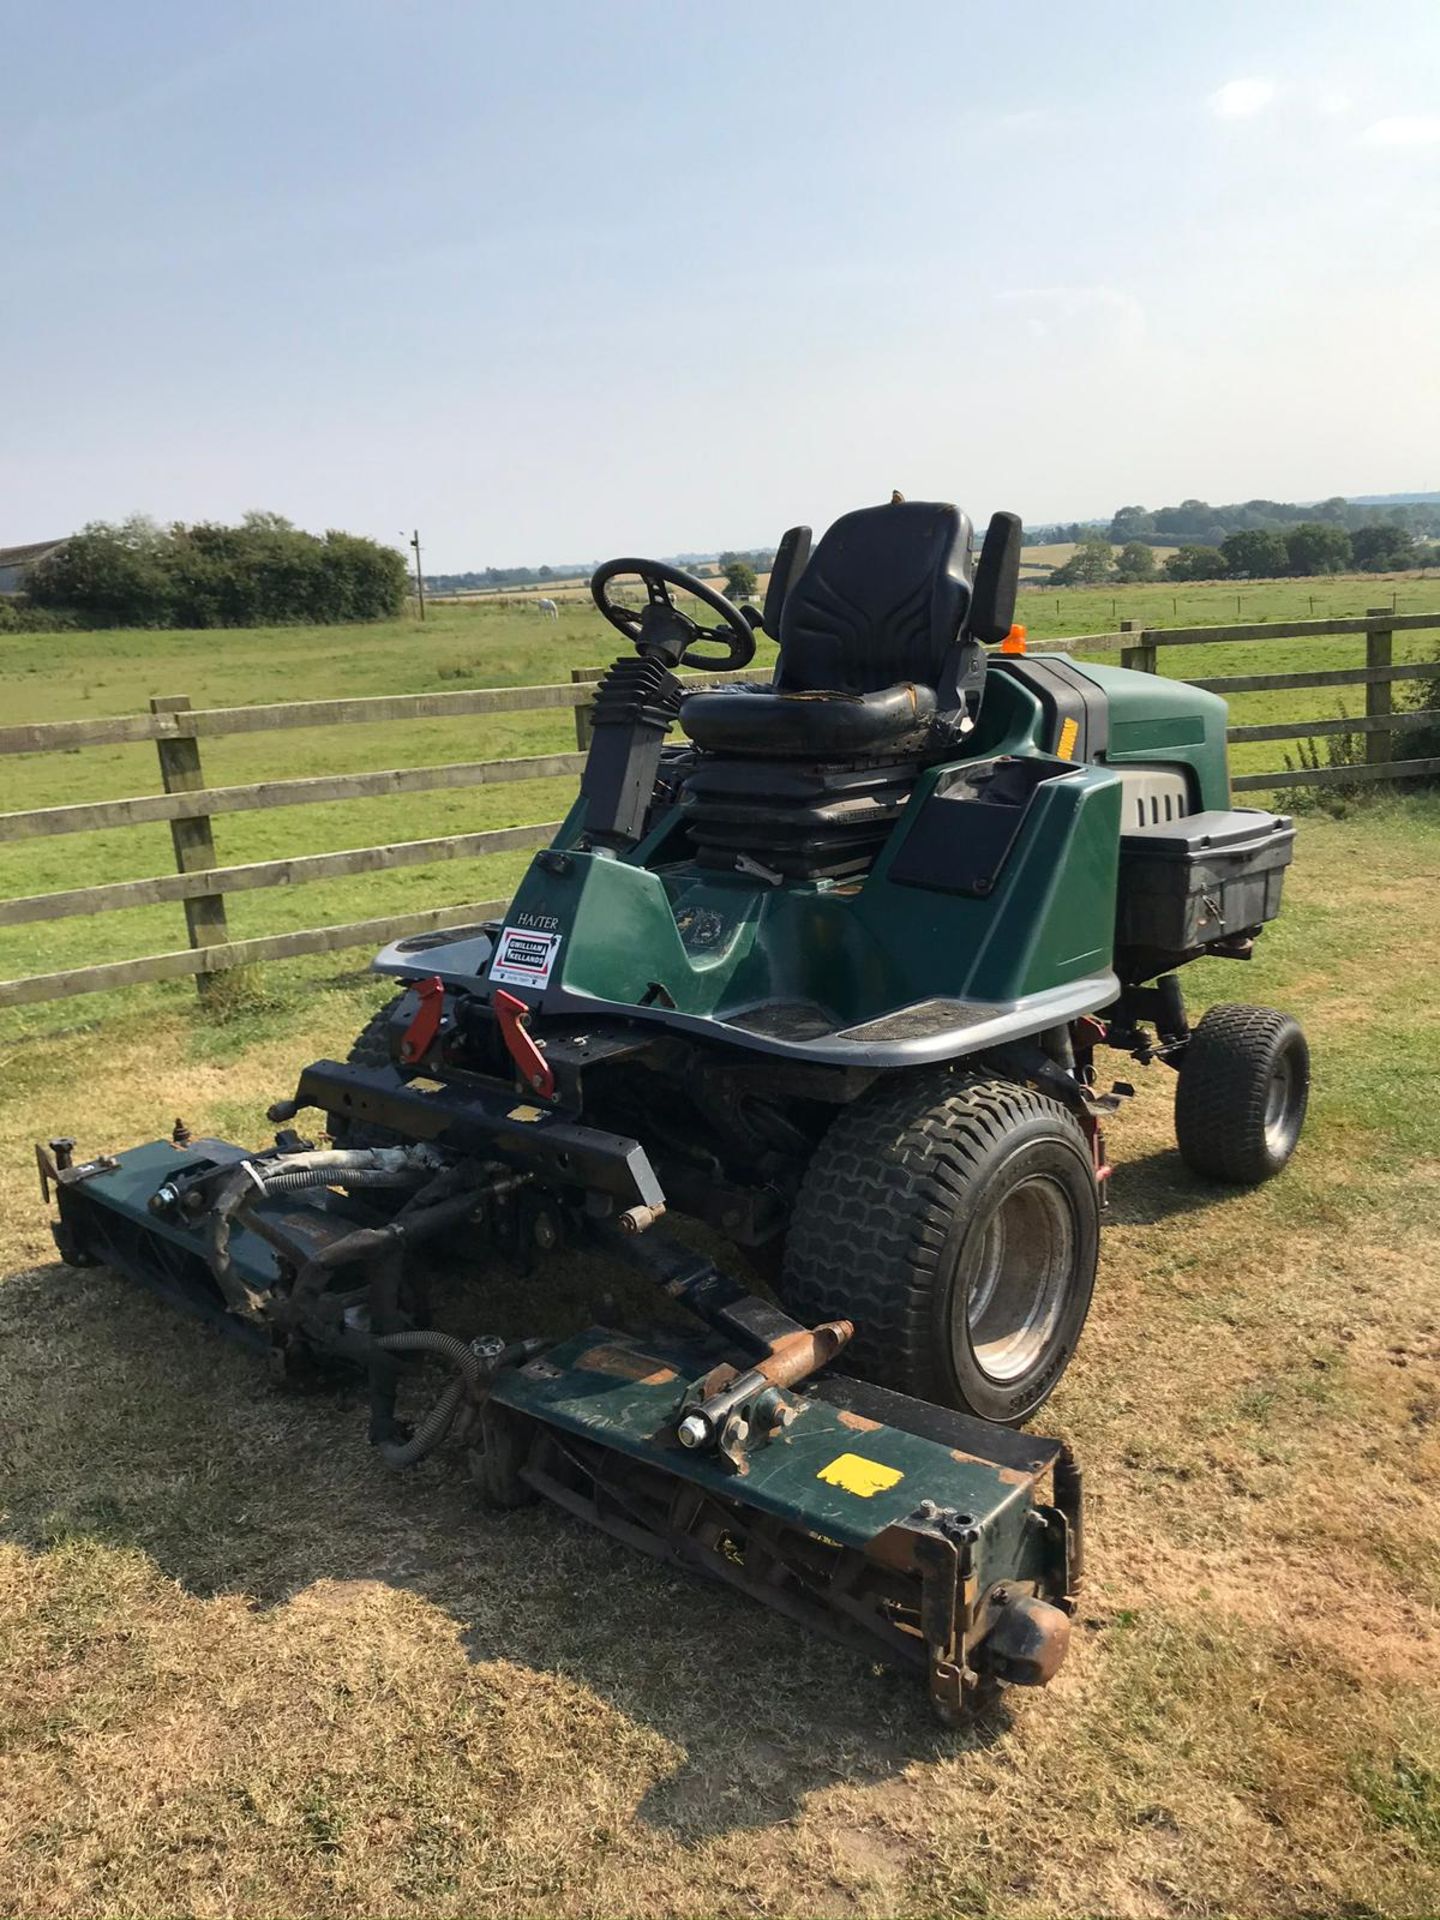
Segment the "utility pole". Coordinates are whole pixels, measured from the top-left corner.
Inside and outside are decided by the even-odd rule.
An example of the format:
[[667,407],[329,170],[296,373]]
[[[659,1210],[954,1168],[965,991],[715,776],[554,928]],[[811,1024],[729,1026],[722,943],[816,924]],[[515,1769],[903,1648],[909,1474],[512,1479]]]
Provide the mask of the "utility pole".
[[420,536],[416,528],[408,544],[413,548],[415,556],[415,571],[419,618],[424,621],[426,614],[424,580],[422,569]]

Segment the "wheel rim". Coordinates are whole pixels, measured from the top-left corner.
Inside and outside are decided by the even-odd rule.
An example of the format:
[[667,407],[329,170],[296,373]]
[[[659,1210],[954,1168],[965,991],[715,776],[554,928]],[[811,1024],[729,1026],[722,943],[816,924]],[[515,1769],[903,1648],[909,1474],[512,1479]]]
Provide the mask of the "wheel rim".
[[1070,1197],[1057,1178],[1036,1174],[1020,1182],[1002,1198],[986,1223],[973,1280],[964,1297],[962,1335],[979,1369],[992,1381],[1009,1384],[1029,1372],[1044,1355],[1059,1322],[1076,1257],[1077,1229]]
[[1267,1147],[1273,1155],[1284,1156],[1292,1146],[1296,1124],[1295,1072],[1291,1052],[1285,1050],[1278,1054],[1272,1065],[1266,1090],[1264,1132]]

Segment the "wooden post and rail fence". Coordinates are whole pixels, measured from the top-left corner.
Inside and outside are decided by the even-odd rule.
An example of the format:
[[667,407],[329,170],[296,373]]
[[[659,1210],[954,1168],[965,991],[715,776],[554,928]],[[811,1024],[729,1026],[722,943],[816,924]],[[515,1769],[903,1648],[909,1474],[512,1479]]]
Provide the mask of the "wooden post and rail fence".
[[[380,944],[407,935],[482,921],[503,913],[507,901],[494,899],[251,938],[231,939],[224,905],[231,894],[540,847],[554,836],[556,821],[234,865],[218,865],[212,823],[220,814],[579,775],[590,739],[592,687],[603,668],[575,669],[569,685],[495,688],[221,708],[193,708],[186,696],[152,700],[150,713],[0,727],[0,755],[70,752],[90,746],[153,742],[157,748],[161,793],[0,813],[0,847],[47,836],[168,822],[176,872],[0,900],[0,928],[174,902],[183,906],[189,945],[170,952],[0,982],[0,1009],[192,975],[202,990],[215,975],[245,965]],[[1366,666],[1198,679],[1190,683],[1224,695],[1321,687],[1365,687],[1365,715],[1229,727],[1230,742],[1298,740],[1341,734],[1365,736],[1365,763],[1238,774],[1231,783],[1238,792],[1440,776],[1440,758],[1405,758],[1395,747],[1412,728],[1440,724],[1440,710],[1395,711],[1392,696],[1396,681],[1440,679],[1440,662],[1394,664],[1394,633],[1440,629],[1440,614],[1399,614],[1387,608],[1362,617],[1176,629],[1134,628],[1039,644],[1035,651],[1120,652],[1121,665],[1155,674],[1164,648],[1286,639],[1364,638]],[[200,743],[233,734],[417,719],[479,717],[549,709],[574,711],[576,750],[522,758],[314,776],[219,787],[205,785]],[[695,686],[769,677],[753,674],[695,677]]]

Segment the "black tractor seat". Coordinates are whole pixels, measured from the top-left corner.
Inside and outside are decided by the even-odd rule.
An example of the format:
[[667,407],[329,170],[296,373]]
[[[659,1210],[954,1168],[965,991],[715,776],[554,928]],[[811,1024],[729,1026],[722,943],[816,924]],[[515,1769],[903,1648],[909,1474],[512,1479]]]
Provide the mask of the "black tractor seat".
[[[920,771],[953,754],[973,722],[983,688],[985,651],[1003,594],[988,593],[989,611],[975,618],[987,596],[973,570],[972,526],[957,506],[898,500],[837,519],[810,555],[808,529],[791,529],[777,553],[762,625],[780,644],[772,685],[699,691],[683,699],[679,723],[699,752],[681,790],[695,856],[701,865],[744,870],[748,862],[787,878],[835,877],[867,870],[904,806]],[[990,570],[1012,582],[1018,567],[1019,522],[997,515],[1000,526]]]
[[934,735],[937,706],[934,688],[907,682],[869,693],[821,690],[778,693],[768,688],[732,688],[696,692],[682,699],[679,723],[692,742],[705,753],[765,757],[792,757],[806,760],[920,752]]

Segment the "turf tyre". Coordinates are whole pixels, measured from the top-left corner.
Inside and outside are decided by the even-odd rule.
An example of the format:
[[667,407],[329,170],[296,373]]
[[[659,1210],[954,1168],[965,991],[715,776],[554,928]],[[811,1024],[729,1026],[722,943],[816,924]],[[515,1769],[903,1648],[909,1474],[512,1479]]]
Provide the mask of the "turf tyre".
[[1310,1072],[1308,1045],[1297,1021],[1277,1009],[1229,1003],[1208,1009],[1190,1038],[1177,1077],[1174,1114],[1177,1145],[1186,1165],[1203,1177],[1230,1184],[1256,1185],[1276,1175],[1290,1159],[1300,1136],[1307,1108]]
[[526,1417],[491,1399],[482,1407],[466,1449],[466,1465],[479,1504],[495,1510],[512,1510],[534,1503],[540,1496],[520,1475],[529,1456],[534,1438],[534,1424]]
[[[346,1055],[346,1063],[378,1070],[392,1063],[389,1036],[389,1023],[403,995],[397,995],[375,1011],[356,1037]],[[392,1129],[352,1120],[346,1114],[327,1114],[327,1130],[336,1146],[347,1148],[383,1147],[405,1143],[405,1137]]]
[[[1072,1113],[1021,1084],[944,1072],[894,1076],[836,1118],[811,1159],[791,1222],[781,1292],[788,1309],[809,1324],[843,1315],[857,1323],[844,1368],[907,1394],[1014,1426],[1032,1416],[1056,1388],[1078,1343],[1093,1291],[1099,1243],[1099,1198],[1089,1143]],[[1008,1345],[992,1336],[1003,1331],[1006,1300],[1019,1328],[1028,1272],[1037,1293],[1032,1325]]]

